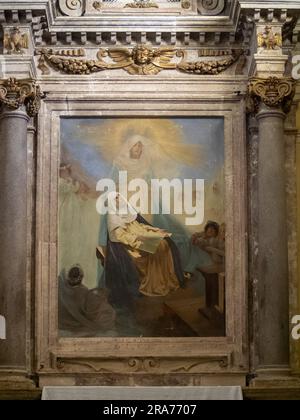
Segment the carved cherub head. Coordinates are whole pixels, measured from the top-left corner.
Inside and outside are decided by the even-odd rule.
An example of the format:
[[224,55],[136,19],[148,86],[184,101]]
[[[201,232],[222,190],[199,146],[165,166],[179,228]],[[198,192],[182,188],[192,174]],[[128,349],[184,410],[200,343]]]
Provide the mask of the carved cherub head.
[[154,52],[144,45],[139,45],[135,47],[132,52],[132,57],[134,61],[135,64],[139,65],[143,65],[150,64],[152,61],[154,57]]

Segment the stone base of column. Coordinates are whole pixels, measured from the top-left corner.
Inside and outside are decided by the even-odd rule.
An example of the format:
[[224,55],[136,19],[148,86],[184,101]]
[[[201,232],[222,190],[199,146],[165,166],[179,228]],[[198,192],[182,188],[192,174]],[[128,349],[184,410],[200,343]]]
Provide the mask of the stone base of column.
[[2,369],[1,367],[0,374],[0,390],[32,390],[36,389],[37,385],[33,378],[28,378],[26,371],[19,371],[7,369]]
[[268,366],[258,369],[255,373],[256,377],[251,380],[249,384],[250,387],[261,388],[300,388],[300,376],[296,375],[297,376],[293,375],[291,371],[288,366]]

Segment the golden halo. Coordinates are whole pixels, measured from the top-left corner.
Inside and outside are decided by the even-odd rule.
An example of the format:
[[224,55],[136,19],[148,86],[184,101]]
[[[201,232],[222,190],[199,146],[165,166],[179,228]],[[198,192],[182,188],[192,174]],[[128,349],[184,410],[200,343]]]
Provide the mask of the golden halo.
[[110,119],[98,126],[89,127],[82,137],[86,139],[89,144],[93,144],[99,151],[104,159],[112,164],[120,152],[125,141],[130,137],[137,134],[145,137],[154,143],[158,147],[160,164],[164,161],[175,161],[181,164],[191,166],[199,166],[201,157],[201,146],[197,145],[186,144],[185,141],[184,131],[180,125],[171,119],[151,118],[147,119],[143,118],[120,118],[116,119]]

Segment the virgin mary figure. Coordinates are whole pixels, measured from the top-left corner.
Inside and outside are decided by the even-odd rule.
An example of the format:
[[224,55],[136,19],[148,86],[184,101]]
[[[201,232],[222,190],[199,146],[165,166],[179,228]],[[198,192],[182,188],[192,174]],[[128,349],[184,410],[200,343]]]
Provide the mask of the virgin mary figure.
[[110,193],[108,199],[108,238],[105,255],[105,274],[106,286],[110,293],[110,301],[116,308],[134,308],[134,300],[141,296],[166,296],[170,293],[184,286],[184,278],[178,250],[169,233],[152,226],[118,193]]
[[[152,179],[158,179],[164,177],[173,177],[177,175],[176,171],[178,164],[172,159],[165,156],[165,152],[159,148],[156,144],[144,136],[137,134],[129,137],[125,142],[114,161],[111,174],[111,178],[118,184],[119,176],[119,171],[127,171],[127,177],[128,183],[132,180],[139,178],[145,180],[150,185]],[[207,263],[209,259],[205,253],[193,245],[190,239],[190,234],[185,228],[174,216],[163,214],[161,207],[161,201],[152,203],[155,215],[143,214],[144,218],[153,225],[172,233],[172,239],[179,251],[184,272],[189,273],[193,273],[198,265]],[[99,245],[105,249],[107,242],[107,234],[108,230],[107,221],[107,217],[102,216],[100,223]],[[105,276],[101,275],[102,281],[99,279],[101,285],[104,286],[103,281]],[[144,198],[150,203],[150,196]],[[155,197],[159,197],[159,194],[154,194]],[[160,163],[163,159],[164,164]]]

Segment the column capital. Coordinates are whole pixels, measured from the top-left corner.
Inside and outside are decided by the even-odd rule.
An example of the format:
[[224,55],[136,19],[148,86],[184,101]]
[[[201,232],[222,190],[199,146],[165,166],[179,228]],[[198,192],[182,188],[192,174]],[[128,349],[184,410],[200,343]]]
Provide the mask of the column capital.
[[41,100],[44,96],[40,88],[37,84],[35,80],[30,79],[26,79],[18,80],[15,78],[8,78],[10,79],[0,80],[0,104],[1,104],[12,110],[17,110],[24,106],[29,117],[34,117],[38,114],[40,107]]
[[248,113],[258,114],[262,104],[271,109],[281,111],[287,114],[290,110],[295,93],[295,81],[291,78],[284,77],[280,78],[277,77],[261,78],[254,77],[249,80],[247,96],[246,100]]

